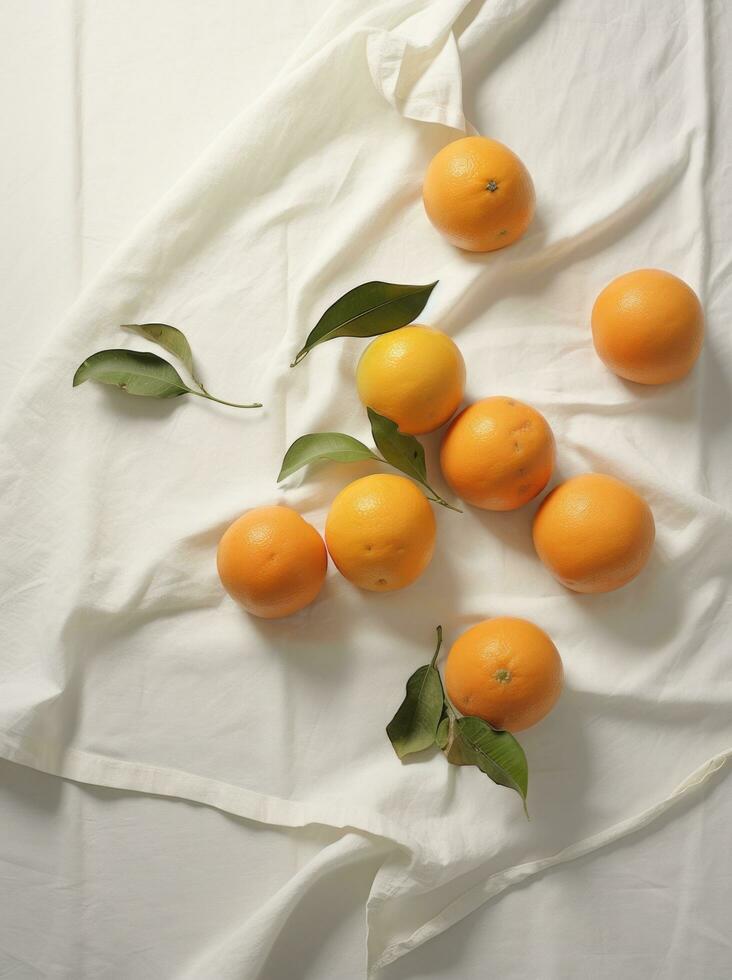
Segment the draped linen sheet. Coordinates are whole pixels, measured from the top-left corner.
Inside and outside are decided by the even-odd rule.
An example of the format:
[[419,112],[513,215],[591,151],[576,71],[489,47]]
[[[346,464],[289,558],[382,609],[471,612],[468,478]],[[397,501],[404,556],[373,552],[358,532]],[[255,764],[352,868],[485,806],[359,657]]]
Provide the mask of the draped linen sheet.
[[[724,317],[726,256],[719,151],[710,125],[709,10],[701,2],[611,10],[575,2],[388,2],[371,6],[349,0],[333,5],[258,102],[241,114],[139,226],[60,324],[9,402],[0,429],[0,539],[2,546],[0,754],[10,760],[83,782],[198,801],[247,818],[288,828],[317,823],[345,830],[292,884],[293,892],[332,868],[383,853],[368,903],[369,967],[382,967],[530,874],[588,852],[649,822],[722,765],[731,747],[728,584],[732,564],[729,445],[724,406],[732,355]],[[530,530],[534,506],[509,514],[439,512],[436,556],[423,579],[404,592],[376,596],[353,589],[332,567],[319,600],[292,619],[269,623],[248,617],[222,593],[215,570],[215,544],[226,525],[249,506],[290,503],[320,529],[335,492],[374,465],[330,466],[274,484],[284,450],[303,432],[336,429],[370,440],[352,376],[363,341],[337,341],[319,348],[294,370],[288,364],[325,306],[355,284],[371,279],[439,283],[421,319],[451,333],[467,359],[467,399],[503,393],[528,401],[545,414],[558,438],[558,480],[589,469],[613,473],[643,492],[654,511],[658,538],[649,567],[629,588],[604,596],[576,596],[555,583],[533,553]],[[564,658],[567,688],[552,715],[520,738],[529,759],[529,823],[516,797],[474,770],[449,768],[440,757],[402,766],[383,734],[410,672],[430,657],[435,625],[442,623],[448,642],[482,617],[522,615],[549,631]],[[428,223],[420,201],[421,178],[433,153],[471,127],[462,96],[461,56],[485,73],[491,134],[515,148],[535,178],[539,211],[525,239],[505,252],[470,256],[446,245]],[[592,350],[588,315],[598,289],[620,272],[648,264],[668,268],[697,288],[707,311],[708,338],[701,360],[688,380],[658,389],[638,388],[610,375]],[[263,401],[262,411],[239,412],[192,398],[155,402],[90,384],[73,391],[70,377],[84,356],[109,346],[145,347],[118,324],[149,321],[171,322],[186,330],[205,383],[224,398]],[[253,973],[274,910],[268,905],[244,935],[222,936],[191,969],[190,977]],[[425,438],[430,472],[439,486],[438,434]]]

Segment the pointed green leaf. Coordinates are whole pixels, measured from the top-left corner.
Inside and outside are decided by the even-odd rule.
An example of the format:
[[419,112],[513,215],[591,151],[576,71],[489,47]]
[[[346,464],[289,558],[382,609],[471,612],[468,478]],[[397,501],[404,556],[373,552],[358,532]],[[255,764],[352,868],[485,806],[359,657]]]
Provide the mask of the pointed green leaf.
[[294,441],[285,454],[277,482],[280,482],[304,466],[320,460],[327,460],[341,462],[351,462],[365,460],[378,460],[377,456],[360,441],[343,433],[331,432],[324,432],[305,435]]
[[439,723],[435,738],[435,742],[440,749],[444,751],[447,748],[452,736],[452,722],[449,716],[443,712],[443,714]]
[[111,349],[97,352],[84,360],[75,373],[73,380],[74,387],[90,380],[117,386],[129,394],[148,397],[163,398],[176,397],[191,391],[183,381],[172,365],[155,354],[122,349]]
[[345,294],[328,308],[308,336],[305,344],[296,357],[291,366],[297,365],[315,346],[337,337],[372,337],[409,325],[422,311],[437,282],[424,285],[410,285],[371,281],[356,287]]
[[375,443],[385,460],[390,464],[418,482],[432,495],[429,499],[455,512],[462,513],[460,509],[442,498],[427,482],[425,455],[423,447],[415,437],[400,432],[396,423],[369,407],[367,410]]
[[515,790],[521,796],[526,810],[526,801],[528,778],[528,768],[525,754],[517,740],[508,732],[495,730],[487,723],[478,717],[461,717],[456,720],[452,742],[447,747],[447,757],[449,762],[456,765],[475,765],[498,784]]
[[386,730],[395,751],[400,759],[406,755],[424,750],[434,744],[439,724],[444,710],[445,702],[443,687],[439,672],[435,666],[442,643],[442,626],[436,626],[436,646],[431,662],[418,669],[409,679],[406,686],[406,696]]
[[409,754],[421,751],[428,748],[434,744],[443,704],[443,690],[441,680],[437,669],[430,665],[424,665],[412,674],[406,684],[406,696],[386,730],[395,751],[400,759]]
[[386,461],[409,476],[426,486],[426,466],[424,448],[414,436],[404,434],[400,432],[396,423],[384,416],[380,415],[371,408],[367,408],[373,436],[376,445]]
[[144,324],[124,324],[124,328],[130,330],[147,339],[157,343],[180,360],[195,382],[200,386],[200,383],[195,374],[191,347],[184,333],[176,327],[160,323],[146,323]]

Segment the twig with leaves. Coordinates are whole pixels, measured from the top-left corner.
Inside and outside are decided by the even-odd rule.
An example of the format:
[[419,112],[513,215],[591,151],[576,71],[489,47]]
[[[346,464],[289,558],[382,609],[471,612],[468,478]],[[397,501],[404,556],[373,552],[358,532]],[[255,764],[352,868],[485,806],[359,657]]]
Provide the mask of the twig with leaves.
[[375,444],[381,456],[350,435],[336,432],[311,433],[300,437],[287,450],[277,479],[278,483],[308,464],[325,460],[340,462],[350,462],[373,460],[388,464],[418,482],[428,493],[428,500],[462,514],[460,509],[441,497],[427,482],[426,463],[424,449],[420,442],[413,436],[400,432],[395,422],[368,407],[367,411]]
[[74,374],[73,383],[74,388],[88,380],[115,386],[132,395],[162,399],[178,397],[185,394],[191,394],[226,406],[240,408],[261,408],[261,402],[242,404],[224,400],[210,394],[195,374],[191,347],[183,332],[173,326],[157,323],[142,324],[126,324],[125,327],[158,344],[179,359],[190,375],[196,387],[192,388],[186,384],[176,369],[165,359],[153,353],[122,349],[110,349],[99,351],[85,359]]
[[516,739],[509,732],[497,730],[479,717],[459,715],[447,698],[436,663],[442,644],[442,626],[437,626],[437,646],[431,662],[417,669],[407,681],[405,698],[385,730],[399,759],[437,745],[451,764],[476,766],[497,784],[515,790],[522,799],[525,812],[528,818],[526,803],[528,780],[528,768],[525,753]]

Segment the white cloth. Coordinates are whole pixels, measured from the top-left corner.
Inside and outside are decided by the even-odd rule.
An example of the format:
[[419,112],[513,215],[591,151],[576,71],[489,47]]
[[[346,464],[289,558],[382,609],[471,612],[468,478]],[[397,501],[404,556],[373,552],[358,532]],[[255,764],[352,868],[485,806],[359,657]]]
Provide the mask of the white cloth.
[[[237,941],[240,958],[235,976],[268,980],[359,980],[366,966],[364,905],[384,851],[374,846],[351,864],[333,861],[336,832],[320,827],[287,830],[243,820],[183,801],[76,784],[0,761],[0,976],[20,980],[47,978],[110,980],[166,980],[187,974],[205,950]],[[686,979],[727,980],[731,960],[728,889],[732,870],[732,849],[728,845],[732,779],[718,779],[640,834],[525,882],[378,973],[379,980],[483,980],[487,976],[549,980]],[[197,980],[220,980],[220,975],[200,971]],[[256,975],[244,967],[255,957],[259,966]]]
[[[16,563],[7,594],[5,755],[86,781],[180,795],[284,825],[314,821],[366,830],[409,848],[411,866],[394,850],[370,896],[372,962],[385,962],[434,933],[521,873],[504,868],[546,858],[660,802],[682,778],[730,745],[722,655],[728,529],[724,435],[710,409],[721,382],[715,364],[730,363],[726,337],[714,332],[714,307],[723,300],[713,237],[706,236],[700,181],[715,159],[706,144],[702,9],[681,7],[634,66],[594,65],[593,85],[577,90],[576,26],[568,4],[552,22],[554,46],[526,47],[522,65],[494,66],[492,131],[522,153],[538,184],[541,220],[525,242],[502,255],[477,259],[453,253],[427,226],[417,195],[425,161],[452,134],[414,119],[462,124],[458,64],[450,27],[458,8],[433,3],[416,21],[402,22],[414,5],[392,4],[354,21],[343,4],[327,25],[329,44],[312,48],[229,132],[154,213],[74,311],[12,403],[4,434],[4,543]],[[333,575],[323,600],[291,624],[256,625],[221,600],[210,558],[221,527],[242,508],[271,498],[293,501],[318,523],[351,470],[321,472],[281,497],[272,492],[278,457],[300,431],[335,426],[365,434],[350,379],[358,343],[322,348],[293,373],[285,367],[310,323],[329,299],[367,277],[419,282],[437,275],[443,280],[428,314],[457,337],[467,356],[471,397],[506,389],[543,409],[558,432],[562,472],[603,467],[626,477],[649,495],[660,528],[655,569],[618,596],[578,599],[553,586],[530,553],[527,516],[440,515],[440,553],[424,581],[399,597],[363,597]],[[425,658],[433,623],[423,621],[427,598],[449,633],[493,611],[528,615],[550,631],[564,654],[570,689],[552,718],[523,739],[530,757],[532,824],[518,824],[515,801],[476,774],[451,772],[440,763],[399,768],[382,734],[406,673]],[[668,391],[638,394],[607,375],[594,357],[585,324],[594,291],[614,273],[639,264],[665,264],[706,292],[712,341],[693,379]],[[265,419],[189,405],[134,404],[113,392],[68,389],[69,374],[85,354],[108,343],[117,321],[163,318],[186,328],[215,391],[266,401]],[[536,11],[528,4],[495,5],[465,28],[465,44],[503,41]],[[515,100],[543,69],[553,82],[526,130]],[[656,115],[633,98],[648,76],[658,78],[667,107]],[[573,111],[562,118],[571,160],[553,137],[570,95]],[[623,140],[608,148],[608,129],[623,109]],[[643,18],[627,17],[627,45]],[[669,57],[684,70],[662,73]]]

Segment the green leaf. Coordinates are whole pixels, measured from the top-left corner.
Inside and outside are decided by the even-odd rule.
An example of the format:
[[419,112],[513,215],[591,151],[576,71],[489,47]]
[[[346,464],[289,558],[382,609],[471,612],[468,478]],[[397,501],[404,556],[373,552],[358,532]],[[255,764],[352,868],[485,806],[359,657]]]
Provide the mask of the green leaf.
[[328,308],[308,336],[305,344],[290,366],[298,364],[315,346],[337,337],[369,337],[383,334],[408,325],[420,314],[437,282],[424,285],[409,285],[372,281],[356,287],[345,294]]
[[412,674],[406,685],[406,696],[386,730],[395,751],[400,759],[409,754],[424,750],[434,744],[439,721],[443,697],[442,683],[437,670],[429,665],[424,665]]
[[146,323],[144,324],[124,324],[124,328],[132,331],[141,336],[158,344],[181,361],[197,385],[203,387],[195,374],[191,347],[184,333],[177,328],[166,324],[158,323]]
[[406,696],[386,730],[388,736],[398,757],[402,759],[407,755],[427,749],[434,744],[444,704],[444,693],[440,676],[435,664],[442,641],[442,629],[437,627],[437,646],[431,663],[421,667],[411,675],[406,686]]
[[449,762],[456,765],[475,765],[498,784],[516,791],[522,798],[525,811],[528,780],[528,768],[525,754],[517,740],[508,732],[495,730],[487,723],[478,717],[462,717],[455,720],[451,739],[446,746],[446,754]]
[[433,496],[428,499],[458,513],[463,512],[443,498],[427,483],[425,455],[423,447],[415,437],[400,432],[396,423],[369,407],[367,411],[375,443],[384,458],[388,463],[418,482]]
[[117,386],[129,394],[157,398],[172,398],[191,392],[173,366],[156,354],[122,349],[111,349],[97,352],[84,360],[75,373],[72,384],[75,387],[89,380]]
[[445,713],[443,707],[443,712],[437,731],[435,738],[435,742],[441,750],[445,750],[448,746],[452,737],[452,719]]
[[346,434],[334,432],[323,432],[305,435],[294,441],[285,454],[280,472],[277,479],[278,483],[301,468],[316,461],[323,460],[342,462],[352,462],[364,460],[378,460],[377,456],[360,441]]
[[404,473],[426,486],[426,466],[424,448],[414,436],[404,434],[400,432],[396,423],[384,416],[380,415],[371,408],[367,408],[368,415],[375,444],[387,462]]

